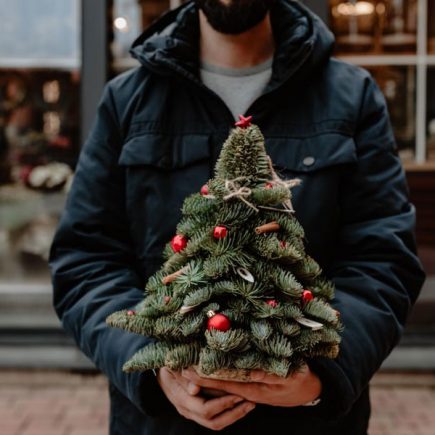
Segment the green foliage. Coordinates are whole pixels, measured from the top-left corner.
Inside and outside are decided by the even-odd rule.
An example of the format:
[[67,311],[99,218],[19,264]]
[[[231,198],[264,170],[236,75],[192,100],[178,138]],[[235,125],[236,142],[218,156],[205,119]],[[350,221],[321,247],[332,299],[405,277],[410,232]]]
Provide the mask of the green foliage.
[[170,350],[175,346],[169,343],[161,342],[153,343],[148,345],[134,354],[127,363],[124,364],[123,369],[125,372],[144,371],[161,367],[165,366],[165,359],[168,352]]
[[174,347],[166,353],[164,365],[174,370],[179,370],[190,366],[198,363],[199,359],[199,355],[201,347],[200,343],[195,342],[176,346]]
[[231,329],[228,331],[221,331],[214,329],[209,330],[211,331],[206,330],[205,335],[208,345],[211,349],[218,350],[224,352],[237,351],[241,351],[245,350],[249,348],[249,334],[242,329]]
[[200,352],[199,364],[204,374],[211,374],[216,371],[220,369],[226,368],[230,366],[230,358],[228,353],[207,347],[203,347]]
[[281,203],[291,198],[291,195],[289,189],[283,186],[275,186],[269,189],[265,189],[264,185],[258,188],[252,189],[252,199],[255,204],[262,206],[273,206]]
[[263,234],[253,239],[252,247],[256,252],[256,254],[268,260],[276,261],[287,263],[294,263],[301,260],[303,258],[303,254],[297,250],[294,244],[289,243],[283,244],[283,240],[279,240],[275,234]]
[[242,353],[238,356],[235,357],[234,362],[234,366],[239,369],[260,369],[265,366],[266,358],[262,354],[257,351],[250,350],[246,352]]
[[275,326],[278,331],[287,336],[291,337],[299,335],[301,331],[301,328],[298,323],[295,322],[291,320],[284,319],[280,319],[275,322]]
[[273,332],[273,328],[272,326],[268,321],[264,320],[253,320],[250,325],[252,334],[255,339],[261,341],[266,340],[271,336]]
[[281,358],[290,358],[293,354],[293,347],[291,341],[286,337],[278,333],[274,333],[276,334],[267,340],[254,340],[258,348],[270,356]]
[[234,129],[223,146],[225,152],[222,152],[216,164],[216,178],[233,180],[243,176],[249,183],[258,183],[259,180],[267,180],[271,178],[271,173],[267,157],[264,146],[264,138],[259,129],[255,126],[251,126],[245,129],[239,128]]
[[[288,187],[278,179],[265,152],[264,139],[258,127],[254,125],[247,128],[236,128],[231,131],[216,165],[215,177],[207,182],[209,195],[193,194],[186,198],[182,207],[182,217],[176,228],[176,233],[187,238],[187,246],[180,252],[174,253],[170,243],[165,244],[163,255],[165,261],[160,269],[149,278],[144,290],[144,299],[135,308],[135,313],[124,310],[113,313],[106,320],[110,326],[159,340],[136,353],[122,368],[126,371],[143,371],[164,366],[175,370],[196,365],[205,374],[211,374],[221,369],[261,369],[284,377],[300,369],[307,358],[323,357],[336,358],[339,349],[341,326],[337,312],[327,303],[334,298],[334,284],[321,275],[321,267],[305,252],[305,231],[292,213],[285,209],[283,203],[291,199],[292,194]],[[231,328],[224,332],[207,328],[209,310],[227,316],[231,323]],[[255,227],[274,221],[279,224],[279,229],[274,232],[257,235]],[[227,230],[227,236],[218,240],[214,236],[215,226],[224,226]],[[317,321],[323,325],[321,329],[314,330],[302,323],[304,319]],[[305,304],[302,300],[303,289],[311,289],[314,299]]]
[[338,325],[339,321],[337,316],[337,312],[327,303],[319,299],[313,299],[304,306],[304,313],[313,317],[317,319],[322,322],[326,322],[332,325]]
[[218,207],[217,203],[213,200],[199,194],[200,193],[196,193],[191,195],[185,199],[182,208],[182,212],[183,216],[188,216],[188,217],[200,215],[204,217],[211,216],[215,211]]

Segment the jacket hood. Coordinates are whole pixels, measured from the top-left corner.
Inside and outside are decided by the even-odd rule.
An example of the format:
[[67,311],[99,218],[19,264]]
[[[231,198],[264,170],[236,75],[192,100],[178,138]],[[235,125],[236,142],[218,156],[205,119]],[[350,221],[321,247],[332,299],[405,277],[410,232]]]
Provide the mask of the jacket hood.
[[[334,43],[334,36],[321,19],[306,7],[297,1],[291,0],[278,0],[271,10],[271,18],[276,47],[274,56],[272,77],[268,87],[270,91],[285,82],[297,72],[299,77],[305,77],[328,59],[331,55]],[[168,12],[141,34],[133,43],[130,53],[142,64],[156,73],[166,75],[175,73],[195,81],[199,81],[199,23],[197,6],[191,1],[175,9]]]

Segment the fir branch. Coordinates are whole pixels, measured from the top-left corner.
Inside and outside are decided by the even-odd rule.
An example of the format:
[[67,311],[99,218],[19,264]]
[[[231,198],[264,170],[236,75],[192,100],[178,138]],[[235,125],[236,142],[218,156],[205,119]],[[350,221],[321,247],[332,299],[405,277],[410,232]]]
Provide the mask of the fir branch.
[[297,341],[292,344],[294,344],[294,348],[296,352],[305,353],[310,350],[314,348],[314,346],[321,342],[322,338],[322,333],[321,335],[320,330],[314,331],[310,329],[303,329],[300,334]]
[[298,281],[294,275],[290,272],[281,267],[274,267],[271,271],[271,278],[275,285],[285,294],[292,297],[296,298],[300,298],[303,288],[302,284]]
[[283,334],[290,337],[294,337],[300,334],[301,331],[301,327],[296,322],[286,319],[277,319],[274,324],[276,329]]
[[212,288],[207,286],[208,287],[201,287],[191,292],[184,298],[183,305],[188,307],[192,306],[196,306],[201,304],[210,300],[213,295],[213,291]]
[[307,254],[303,259],[295,265],[294,273],[299,277],[305,280],[311,281],[320,275],[322,271],[318,263],[312,258]]
[[154,293],[160,291],[167,288],[163,283],[162,281],[165,276],[166,276],[166,273],[162,268],[149,278],[146,284],[145,289],[149,294]]
[[231,131],[230,135],[225,142],[220,156],[216,165],[216,177],[222,179],[234,179],[241,176],[245,177],[252,182],[261,179],[268,180],[271,176],[271,172],[269,166],[269,162],[265,151],[264,142],[264,138],[259,128],[254,124],[245,129],[236,128]]
[[277,333],[268,340],[254,340],[256,347],[267,354],[267,355],[277,357],[284,357],[288,358],[292,356],[293,352],[293,348],[291,343],[289,339],[283,335]]
[[153,336],[154,330],[154,324],[153,320],[139,314],[132,315],[127,313],[131,310],[122,310],[113,313],[106,318],[106,322],[109,326],[125,330],[126,331],[142,335],[149,336]]
[[220,331],[215,329],[207,330],[205,334],[208,346],[212,349],[224,352],[239,351],[246,351],[249,347],[249,334],[242,329],[233,329],[233,328],[226,331]]
[[285,358],[282,358],[268,357],[264,365],[264,369],[265,371],[276,375],[285,378],[288,374],[291,365],[289,360]]
[[183,251],[184,252],[175,253],[167,259],[163,266],[163,270],[167,273],[169,274],[174,272],[180,269],[186,265],[189,260],[185,252]]
[[125,372],[144,371],[159,368],[165,366],[165,362],[166,354],[175,346],[171,344],[163,342],[158,342],[156,343],[152,343],[148,345],[134,354],[123,366],[122,370]]
[[198,363],[199,359],[199,354],[201,347],[200,343],[196,342],[190,342],[185,344],[173,347],[172,349],[167,352],[165,359],[165,366],[173,370],[179,370],[190,366]]
[[262,354],[256,350],[252,349],[243,353],[239,356],[235,357],[233,363],[236,369],[245,369],[249,370],[260,369],[264,368],[266,365],[266,360]]
[[174,295],[179,296],[177,295],[184,296],[190,291],[195,288],[205,285],[207,282],[207,280],[203,270],[203,264],[201,260],[191,260],[188,264],[186,271],[178,277],[176,279],[173,284]]
[[176,234],[182,234],[189,238],[189,239],[204,227],[204,225],[208,223],[210,218],[213,214],[208,215],[198,214],[194,214],[192,215],[184,216],[178,224],[176,228]]
[[303,310],[304,313],[318,320],[322,323],[326,322],[332,325],[338,325],[339,321],[336,310],[333,309],[330,305],[323,301],[315,298],[307,303],[304,307]]
[[261,341],[262,340],[266,340],[272,335],[273,331],[273,327],[270,322],[269,322],[265,320],[252,320],[250,323],[251,332],[253,337],[257,340]]
[[197,230],[197,232],[192,235],[188,242],[186,247],[183,252],[187,256],[191,257],[199,255],[205,250],[205,247],[209,246],[213,239],[212,236],[209,225],[209,222],[207,222],[206,226],[201,228]]
[[208,257],[204,262],[204,274],[212,278],[217,278],[226,274],[231,270],[236,268],[240,266],[248,268],[251,263],[252,257],[248,253],[244,251],[240,248],[236,248],[238,249],[229,250],[219,255],[215,254]]
[[202,311],[198,313],[191,313],[183,317],[183,319],[179,327],[181,333],[184,337],[188,337],[195,336],[201,333],[205,328],[207,318]]
[[258,188],[252,189],[252,199],[254,204],[264,206],[270,206],[274,205],[277,206],[281,204],[285,201],[291,198],[290,190],[284,186],[280,186],[276,185],[269,189],[266,189],[264,184]]
[[140,315],[153,318],[157,317],[178,311],[182,304],[182,299],[171,295],[169,300],[167,299],[169,295],[168,294],[167,288],[166,288],[150,295],[146,298],[141,306],[140,310],[138,310]]
[[169,339],[178,341],[183,340],[183,336],[179,327],[181,323],[181,320],[178,316],[168,315],[155,319],[154,324],[154,332],[153,336],[163,340],[169,340]]
[[285,247],[283,244],[283,240],[280,240],[276,234],[264,234],[253,238],[251,246],[257,254],[269,260],[273,261],[278,260],[287,263],[294,263],[301,260],[303,256],[291,243],[291,241],[286,242]]
[[334,298],[335,288],[333,282],[321,277],[317,277],[314,281],[314,282],[311,288],[314,296],[318,297],[322,297],[330,301]]
[[192,216],[201,215],[205,217],[212,214],[216,211],[217,206],[217,202],[198,193],[194,193],[185,199],[182,208],[182,214],[185,216]]
[[225,202],[220,206],[219,211],[214,221],[216,225],[222,225],[233,228],[236,228],[246,224],[252,216],[256,214],[255,210],[250,207],[244,203],[239,201],[236,197],[230,200]]
[[229,367],[231,362],[230,357],[228,353],[209,348],[210,347],[203,347],[200,352],[199,366],[202,372],[207,375],[211,374],[217,370]]

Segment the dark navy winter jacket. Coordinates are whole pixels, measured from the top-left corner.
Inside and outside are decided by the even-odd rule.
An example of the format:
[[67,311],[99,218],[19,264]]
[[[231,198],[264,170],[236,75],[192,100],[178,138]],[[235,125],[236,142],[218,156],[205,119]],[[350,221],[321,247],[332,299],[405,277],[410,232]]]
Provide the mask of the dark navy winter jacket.
[[[306,230],[307,250],[321,265],[325,274],[335,282],[337,290],[333,304],[341,313],[345,328],[339,357],[335,360],[318,360],[310,363],[323,382],[323,402],[315,407],[284,408],[259,405],[248,416],[223,430],[222,434],[351,435],[365,434],[370,410],[367,384],[399,339],[407,317],[425,278],[415,251],[414,228],[415,210],[409,202],[404,174],[399,160],[384,98],[368,71],[331,57],[334,37],[318,17],[296,1],[280,0],[271,13],[276,46],[272,79],[264,92],[247,111],[265,134],[267,150],[282,177],[300,177],[304,183],[293,190],[296,215]],[[212,176],[217,156],[235,120],[221,99],[199,81],[198,69],[198,16],[194,5],[190,3],[168,13],[136,40],[131,53],[142,65],[111,80],[104,89],[92,131],[82,149],[72,188],[52,247],[50,260],[54,291],[54,306],[67,333],[73,336],[80,348],[110,380],[111,408],[111,434],[128,435],[187,435],[213,433],[179,415],[163,394],[152,372],[125,374],[120,367],[136,351],[149,343],[150,339],[106,326],[105,317],[114,311],[135,305],[143,298],[145,279],[161,265],[162,246],[173,236],[184,197],[196,191]]]

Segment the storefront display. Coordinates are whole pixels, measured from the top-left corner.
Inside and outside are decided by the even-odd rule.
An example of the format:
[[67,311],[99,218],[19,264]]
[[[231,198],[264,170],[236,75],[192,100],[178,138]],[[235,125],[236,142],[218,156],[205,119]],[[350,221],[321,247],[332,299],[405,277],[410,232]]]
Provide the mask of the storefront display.
[[48,0],[36,3],[30,0],[19,0],[12,2],[0,1],[0,12],[3,24],[0,45],[0,275],[0,286],[20,284],[45,284],[49,287],[50,280],[47,260],[51,241],[66,198],[65,191],[72,178],[80,147],[80,27],[80,0]]

